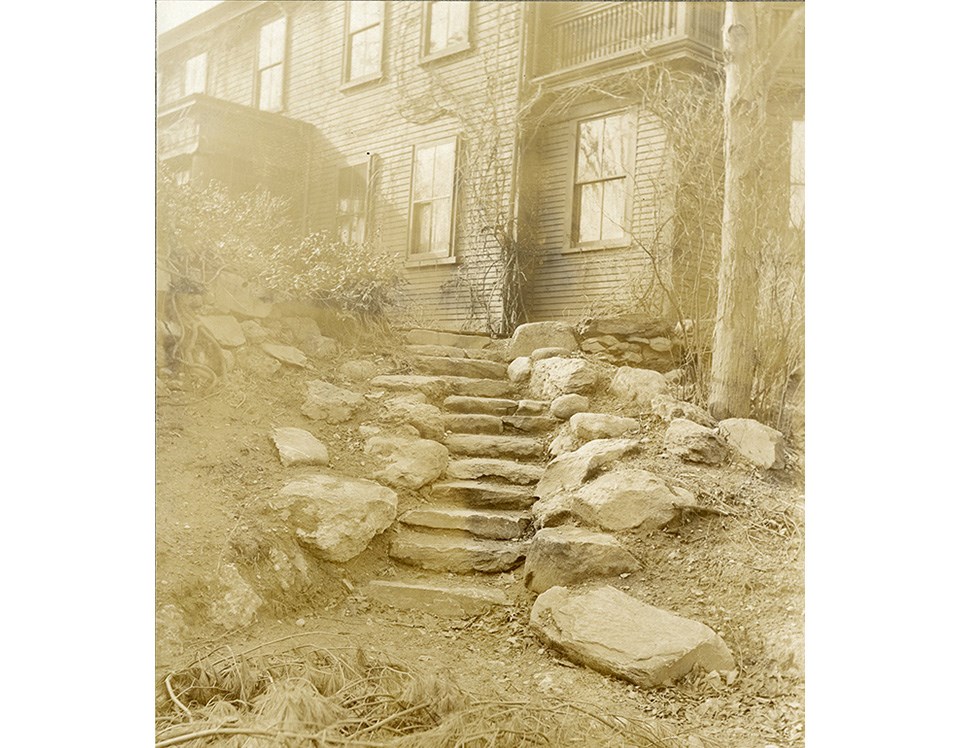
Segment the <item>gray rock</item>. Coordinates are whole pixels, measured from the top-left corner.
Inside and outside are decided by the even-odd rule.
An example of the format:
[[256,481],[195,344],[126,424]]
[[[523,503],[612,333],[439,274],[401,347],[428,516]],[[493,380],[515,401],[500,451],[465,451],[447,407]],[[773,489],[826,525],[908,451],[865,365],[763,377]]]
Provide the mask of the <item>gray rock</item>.
[[664,437],[664,446],[667,452],[689,462],[709,464],[720,464],[727,458],[729,450],[716,429],[711,429],[680,417],[670,422]]
[[542,444],[536,439],[531,437],[515,436],[472,434],[451,434],[446,436],[445,443],[451,452],[456,454],[478,457],[532,458],[542,456]]
[[655,337],[650,339],[648,344],[650,348],[657,352],[669,352],[673,346],[673,342],[669,338],[663,337]]
[[576,592],[562,586],[551,588],[538,597],[531,612],[531,628],[541,641],[557,649],[570,659],[605,674],[617,676],[644,688],[652,688],[669,684],[696,668],[708,671],[729,672],[735,668],[734,659],[722,639],[711,629],[703,624],[654,607],[609,586],[587,591]]
[[399,521],[405,525],[444,530],[455,530],[468,533],[477,537],[493,539],[508,540],[520,538],[531,522],[532,518],[528,512],[475,508],[444,507],[428,506],[409,510],[400,516]]
[[528,381],[531,375],[532,369],[531,358],[523,356],[513,360],[508,367],[507,372],[507,376],[511,382],[520,383]]
[[340,562],[354,558],[367,547],[374,536],[388,528],[397,516],[397,494],[390,489],[372,481],[325,473],[317,473],[288,483],[270,504],[281,520],[293,527],[301,542],[316,549],[324,560]]
[[573,435],[581,441],[590,441],[595,439],[612,438],[617,438],[629,432],[638,431],[643,428],[639,420],[601,413],[593,413],[581,412],[575,414],[570,418],[569,422]]
[[406,424],[412,425],[423,439],[442,440],[445,434],[443,415],[439,408],[430,404],[419,402],[414,402],[402,397],[388,400],[382,404],[381,421],[387,425]]
[[562,423],[555,418],[548,416],[505,416],[501,418],[503,426],[525,433],[543,433],[551,431]]
[[280,362],[260,349],[256,348],[245,347],[237,350],[237,362],[240,367],[249,373],[259,377],[266,378],[276,374],[282,367]]
[[220,309],[228,313],[244,317],[265,318],[271,314],[274,306],[265,300],[265,292],[254,284],[247,282],[243,277],[227,272],[222,272],[217,278],[213,285],[214,304]]
[[586,360],[570,358],[551,358],[538,361],[533,365],[529,388],[534,396],[544,399],[553,399],[564,394],[588,392],[596,386],[598,379],[597,372]]
[[594,532],[577,527],[565,526],[541,529],[534,537],[528,552],[524,567],[524,580],[527,587],[535,592],[542,592],[554,586],[571,586],[597,578],[631,572],[638,568],[637,561],[612,535]]
[[732,450],[741,458],[764,469],[782,469],[785,464],[785,438],[781,432],[752,419],[730,418],[720,422],[719,427],[720,433],[726,440]]
[[472,480],[460,480],[434,483],[429,489],[429,496],[435,501],[457,506],[499,509],[528,509],[535,501],[531,487]]
[[406,531],[396,535],[390,545],[389,554],[391,558],[406,564],[432,570],[459,573],[468,573],[475,571],[491,573],[509,571],[522,563],[528,543],[517,541],[501,541],[472,538],[468,536],[457,537]]
[[518,403],[514,400],[499,398],[459,396],[449,396],[443,402],[444,408],[451,412],[467,414],[482,414],[500,416],[514,414],[518,409]]
[[345,362],[338,367],[337,372],[340,377],[349,381],[360,382],[369,381],[377,376],[378,370],[377,366],[372,362],[364,360],[354,360]]
[[211,607],[211,616],[213,621],[228,629],[234,629],[246,626],[253,622],[258,611],[264,603],[263,599],[243,577],[235,564],[229,563],[221,566],[217,579],[220,597]]
[[619,368],[611,381],[610,390],[625,406],[635,409],[637,413],[651,413],[651,400],[657,395],[668,393],[668,385],[663,375],[655,371],[624,366]]
[[615,317],[598,318],[586,321],[580,332],[582,337],[587,338],[598,337],[604,335],[633,335],[646,338],[670,335],[672,327],[669,323],[663,320],[652,320],[645,314],[640,313],[636,314],[626,314]]
[[244,320],[240,325],[246,340],[254,344],[263,342],[267,340],[269,336],[269,331],[263,327],[260,323],[255,320]]
[[339,350],[339,343],[334,339],[320,335],[316,335],[303,340],[300,344],[303,350],[309,355],[324,361],[326,361],[336,356]]
[[601,353],[606,350],[605,346],[596,339],[588,339],[581,343],[580,347],[583,352],[593,354]]
[[226,315],[209,315],[199,317],[200,324],[216,341],[220,346],[228,348],[242,346],[247,342],[242,328],[234,316]]
[[273,343],[263,343],[261,346],[264,352],[275,358],[281,362],[303,368],[307,366],[309,362],[305,354],[297,348],[290,346]]
[[278,451],[281,462],[284,466],[315,465],[326,466],[329,462],[327,447],[312,434],[305,430],[292,427],[282,427],[273,429],[273,439]]
[[540,480],[544,473],[544,468],[537,465],[518,463],[514,461],[492,458],[466,458],[450,461],[447,470],[448,478],[468,480],[485,477],[499,477],[515,484],[526,484],[535,483]]
[[414,489],[418,489],[434,481],[442,475],[447,467],[449,456],[447,448],[440,443],[430,440],[400,436],[375,436],[368,439],[364,448],[364,452],[379,459],[382,467],[374,476],[392,486]]
[[567,420],[575,414],[586,411],[589,407],[589,399],[583,395],[575,394],[567,394],[560,396],[553,400],[550,406],[550,414],[556,418],[563,420]]
[[642,449],[642,444],[636,439],[601,439],[589,442],[575,451],[556,458],[549,463],[534,492],[541,499],[546,499],[558,493],[576,490],[588,480],[596,475],[600,469],[620,459],[625,455]]
[[551,457],[555,458],[565,454],[573,452],[580,446],[580,442],[573,434],[566,423],[548,446],[548,452]]
[[441,617],[470,617],[482,614],[495,607],[509,605],[509,600],[503,590],[462,585],[453,586],[379,580],[373,580],[364,589],[365,595],[375,601],[398,609],[422,611]]
[[511,360],[521,356],[528,356],[537,349],[551,347],[572,351],[578,349],[578,342],[573,326],[569,323],[549,321],[523,324],[516,328],[508,346],[508,355]]
[[301,412],[308,417],[317,420],[324,420],[330,423],[339,423],[349,420],[364,401],[363,396],[359,394],[339,387],[323,380],[313,380],[307,383],[307,396],[301,407]]
[[666,422],[681,418],[685,419],[709,428],[717,427],[717,421],[705,410],[694,404],[678,400],[668,395],[657,395],[652,398],[651,403],[652,412]]
[[533,351],[529,357],[532,363],[543,359],[558,357],[563,358],[572,356],[573,351],[568,349],[557,347],[549,347],[545,348],[539,348]]

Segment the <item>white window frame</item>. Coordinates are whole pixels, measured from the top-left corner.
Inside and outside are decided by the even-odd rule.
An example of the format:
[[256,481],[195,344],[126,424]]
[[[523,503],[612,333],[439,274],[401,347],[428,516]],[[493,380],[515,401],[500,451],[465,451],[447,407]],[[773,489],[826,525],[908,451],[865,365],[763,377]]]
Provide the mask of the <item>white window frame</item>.
[[[386,44],[385,30],[387,19],[387,6],[384,0],[363,0],[369,2],[374,2],[380,6],[380,20],[376,23],[367,25],[357,29],[351,30],[351,0],[346,0],[342,3],[344,10],[344,26],[341,85],[340,90],[347,89],[381,80],[383,76],[385,48]],[[351,61],[354,36],[379,26],[379,36],[380,52],[377,70],[359,77],[354,77],[351,68]]]
[[437,2],[449,2],[449,0],[430,0],[423,4],[423,20],[421,40],[421,62],[428,62],[460,53],[471,49],[473,45],[472,35],[473,31],[473,3],[465,0],[454,3],[459,6],[466,6],[466,18],[465,41],[451,44],[430,52],[430,41],[434,15],[433,11]]
[[[289,24],[288,19],[284,14],[270,19],[261,24],[258,30],[256,55],[255,59],[256,73],[254,92],[254,106],[257,110],[272,112],[283,112],[286,107],[286,73],[289,39]],[[283,35],[282,52],[278,61],[263,65],[261,63],[262,42],[264,30],[276,23],[283,23]],[[280,69],[279,98],[279,105],[275,108],[266,108],[261,105],[262,100],[264,71]]]
[[[460,140],[457,135],[414,144],[411,150],[410,190],[408,219],[407,265],[456,263],[456,244],[459,190]],[[416,206],[423,203],[432,203],[445,197],[436,195],[429,200],[417,200],[415,193],[417,158],[419,150],[453,144],[453,160],[451,182],[449,229],[449,241],[447,250],[415,252],[414,222]]]

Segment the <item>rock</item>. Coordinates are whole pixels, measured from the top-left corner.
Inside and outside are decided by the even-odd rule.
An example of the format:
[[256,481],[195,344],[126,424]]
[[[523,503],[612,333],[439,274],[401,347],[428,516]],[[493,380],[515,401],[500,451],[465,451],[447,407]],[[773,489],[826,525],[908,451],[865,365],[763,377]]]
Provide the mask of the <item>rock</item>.
[[299,316],[301,317],[285,317],[282,321],[284,326],[291,332],[294,340],[298,343],[303,343],[317,337],[322,337],[322,333],[315,319],[308,317]]
[[275,547],[269,549],[268,555],[273,571],[276,575],[276,579],[282,589],[287,590],[295,589],[310,582],[310,569],[307,561],[300,549],[294,546],[290,550],[289,554]]
[[271,314],[274,306],[266,301],[264,292],[254,284],[248,283],[243,277],[227,272],[222,272],[217,278],[213,285],[214,304],[220,309],[228,313],[244,317],[265,318]]
[[558,493],[575,490],[592,477],[603,467],[621,458],[625,455],[642,449],[642,445],[638,440],[628,439],[602,439],[589,442],[573,452],[556,458],[548,464],[535,490],[534,494],[541,499],[545,499]]
[[495,588],[485,588],[461,585],[452,586],[373,580],[364,589],[366,596],[382,604],[405,610],[423,611],[440,617],[471,617],[482,614],[494,607],[509,605],[509,600],[503,590]]
[[540,415],[547,411],[550,405],[550,401],[531,400],[523,399],[518,402],[515,412],[517,416],[533,416]]
[[454,479],[470,480],[485,477],[499,477],[515,484],[529,484],[538,482],[544,474],[544,469],[538,465],[518,463],[514,461],[492,458],[466,458],[450,461],[447,470],[447,477]]
[[407,391],[414,390],[422,392],[432,399],[438,399],[451,395],[458,395],[467,397],[500,398],[513,394],[515,385],[506,381],[453,376],[393,375],[380,375],[371,380],[370,384],[375,387],[393,391]]
[[271,377],[282,368],[281,363],[258,348],[252,348],[246,347],[237,350],[237,362],[240,367],[251,374],[264,378]]
[[214,621],[228,629],[240,628],[251,624],[264,601],[254,589],[243,577],[235,564],[229,563],[221,566],[217,579],[221,594],[220,598],[211,606],[211,616]]
[[242,346],[247,342],[242,328],[234,316],[226,315],[209,315],[199,317],[200,324],[216,341],[220,346],[228,348]]
[[555,418],[548,416],[505,416],[501,418],[503,426],[525,433],[543,433],[551,431],[562,423]]
[[531,487],[497,483],[485,481],[460,480],[434,483],[429,490],[430,497],[435,501],[444,502],[450,505],[480,508],[505,509],[528,509],[535,501]]
[[445,437],[445,443],[451,453],[476,457],[534,458],[542,456],[542,444],[536,439],[531,437],[475,434],[451,434]]
[[272,356],[281,362],[303,368],[307,366],[309,362],[305,354],[296,347],[272,343],[263,343],[262,346],[263,351]]
[[574,414],[569,421],[573,435],[581,441],[590,441],[595,439],[612,438],[617,438],[628,432],[642,430],[642,424],[636,419],[623,417],[601,413],[593,413],[582,412]]
[[433,482],[443,474],[447,467],[449,456],[447,448],[438,442],[424,439],[393,436],[375,436],[368,439],[364,449],[365,453],[380,459],[382,467],[374,476],[392,486],[416,489]]
[[445,430],[442,411],[435,406],[425,403],[411,401],[405,398],[394,398],[383,403],[381,414],[381,421],[386,424],[408,424],[414,427],[422,438],[440,441],[444,438]]
[[626,314],[615,317],[600,318],[589,320],[582,326],[580,333],[582,338],[592,338],[604,335],[620,335],[624,336],[633,335],[646,338],[669,336],[671,332],[672,326],[664,320],[652,320],[645,314]]
[[566,420],[575,414],[586,411],[589,407],[589,399],[583,395],[575,394],[568,394],[560,396],[553,400],[550,406],[550,415],[561,420]]
[[583,342],[580,347],[583,352],[588,353],[595,354],[603,352],[606,348],[597,339],[588,339]]
[[666,451],[686,461],[709,464],[719,464],[727,458],[728,450],[717,430],[712,429],[682,418],[672,420],[664,436],[664,446]]
[[449,396],[443,402],[444,408],[451,412],[467,414],[482,414],[500,416],[512,414],[518,410],[518,403],[514,400],[498,398],[458,396]]
[[542,592],[554,586],[572,586],[595,578],[631,572],[638,568],[637,560],[611,535],[589,531],[578,527],[565,526],[542,529],[535,535],[528,551],[524,569],[524,580],[527,587],[535,592]]
[[477,537],[490,539],[511,540],[521,537],[531,522],[532,518],[529,512],[472,508],[426,506],[409,510],[399,517],[399,522],[411,526],[465,532]]
[[716,420],[705,410],[691,403],[677,400],[669,395],[656,395],[651,400],[651,411],[667,423],[678,418],[682,418],[709,428],[715,428],[717,424]]
[[675,520],[680,510],[697,506],[696,497],[687,490],[669,485],[660,477],[648,471],[631,467],[618,467],[598,477],[572,493],[558,493],[537,503],[533,510],[538,526],[551,527],[574,519],[585,525],[615,531],[634,529],[644,532],[656,530]]
[[755,420],[739,418],[729,418],[721,421],[719,425],[720,434],[725,438],[730,447],[738,456],[755,465],[765,469],[782,469],[785,464],[785,439],[782,433]]
[[287,483],[270,506],[280,514],[280,519],[292,526],[301,542],[317,549],[324,560],[340,562],[354,558],[366,548],[374,536],[388,528],[397,516],[397,494],[390,489],[372,481],[325,473],[318,473]]
[[476,358],[439,356],[414,356],[412,364],[418,372],[431,375],[454,376],[483,379],[481,378],[502,379],[507,375],[507,368],[504,363]]
[[339,344],[335,339],[319,335],[315,335],[301,342],[302,349],[309,355],[324,361],[331,359],[337,355],[339,348]]
[[263,327],[260,323],[255,320],[244,320],[240,325],[246,340],[254,344],[263,342],[267,340],[269,336],[269,331]]
[[414,329],[407,332],[405,336],[409,344],[454,347],[465,349],[482,349],[491,346],[491,338],[481,335],[453,333],[448,332],[422,329]]
[[503,430],[503,422],[499,416],[479,414],[445,414],[443,418],[443,425],[445,430],[453,433],[474,434],[501,434]]
[[585,359],[575,359],[552,358],[540,360],[533,364],[530,382],[530,390],[537,397],[545,399],[553,399],[563,394],[576,393],[582,393],[590,390],[596,386],[598,377],[596,371]]
[[322,380],[313,380],[307,383],[307,396],[301,407],[301,412],[308,417],[317,420],[324,420],[330,423],[339,423],[349,420],[364,401],[363,395],[341,388]]
[[377,366],[372,362],[364,360],[354,360],[345,362],[338,367],[337,372],[340,377],[349,381],[361,382],[370,380],[377,376],[378,370]]
[[669,352],[673,345],[672,341],[668,338],[664,337],[655,337],[650,339],[648,344],[653,351],[660,352]]
[[279,453],[281,463],[285,466],[314,465],[326,466],[329,461],[327,447],[313,435],[306,430],[290,427],[283,427],[273,429],[273,439]]
[[651,412],[651,401],[654,396],[668,393],[668,385],[663,375],[655,371],[624,366],[618,369],[610,385],[610,391],[626,405],[635,409],[639,414]]
[[578,342],[573,326],[569,323],[549,321],[523,324],[516,328],[507,348],[508,355],[511,360],[521,356],[528,356],[537,349],[550,347],[573,351],[578,348]]
[[389,550],[390,557],[403,563],[430,570],[463,573],[477,571],[490,573],[509,571],[522,563],[528,543],[517,541],[501,541],[472,538],[468,536],[458,537],[409,531],[396,534],[391,542]]
[[610,586],[579,592],[561,586],[551,588],[538,597],[531,612],[531,628],[543,642],[557,649],[572,660],[602,673],[617,676],[644,688],[651,688],[669,684],[697,667],[707,671],[729,672],[735,668],[734,659],[722,639],[711,629],[703,624],[648,605]]
[[574,351],[559,347],[547,347],[545,348],[539,348],[533,351],[529,357],[532,363],[544,359],[557,357],[561,358],[570,357]]
[[548,452],[551,457],[555,458],[567,453],[573,452],[580,446],[580,442],[573,434],[567,425],[565,424],[557,435],[551,442],[548,448]]
[[528,381],[531,375],[532,369],[531,359],[528,357],[518,357],[511,362],[507,370],[507,376],[511,382],[520,383]]

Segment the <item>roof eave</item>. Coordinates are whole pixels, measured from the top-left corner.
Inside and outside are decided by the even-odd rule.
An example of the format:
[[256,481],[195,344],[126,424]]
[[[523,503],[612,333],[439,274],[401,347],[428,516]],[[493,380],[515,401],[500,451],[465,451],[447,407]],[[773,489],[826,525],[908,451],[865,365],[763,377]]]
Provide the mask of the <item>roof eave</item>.
[[182,23],[158,36],[157,49],[158,54],[162,54],[194,38],[215,28],[220,25],[243,15],[266,3],[266,0],[228,0]]

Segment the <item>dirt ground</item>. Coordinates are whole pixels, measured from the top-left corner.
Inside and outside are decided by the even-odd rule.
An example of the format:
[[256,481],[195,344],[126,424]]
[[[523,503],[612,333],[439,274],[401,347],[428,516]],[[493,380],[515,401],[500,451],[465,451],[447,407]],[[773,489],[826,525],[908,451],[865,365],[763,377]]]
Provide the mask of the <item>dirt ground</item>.
[[[516,606],[471,620],[453,620],[373,605],[362,596],[362,586],[372,578],[417,578],[416,570],[399,569],[387,558],[388,531],[351,563],[332,564],[310,559],[310,581],[291,581],[273,565],[270,549],[290,542],[262,511],[267,500],[289,479],[310,469],[282,468],[269,434],[274,426],[310,428],[330,448],[330,470],[363,477],[368,472],[359,426],[375,421],[378,399],[367,385],[349,385],[368,394],[368,403],[354,420],[336,427],[325,427],[299,414],[306,380],[323,377],[336,383],[335,365],[351,356],[342,356],[311,372],[286,366],[266,380],[236,368],[211,391],[199,391],[178,381],[162,380],[157,399],[156,549],[157,679],[218,648],[241,651],[310,642],[331,651],[367,650],[451,679],[476,698],[508,700],[547,696],[590,706],[591,710],[655,723],[684,738],[686,746],[786,747],[804,745],[804,510],[802,450],[792,445],[786,470],[762,472],[742,465],[695,467],[659,453],[664,424],[649,419],[647,451],[633,459],[638,465],[675,478],[695,493],[710,511],[685,516],[679,525],[648,536],[621,534],[621,540],[641,561],[641,570],[618,581],[618,586],[649,603],[705,623],[722,635],[736,658],[739,674],[731,684],[699,672],[668,688],[647,691],[569,663],[537,641],[526,626],[534,596],[523,588],[520,569],[501,580]],[[221,593],[216,581],[225,564],[237,564],[265,601],[253,623],[231,630],[213,621],[209,611]],[[368,354],[385,373],[398,369],[398,358]],[[418,503],[416,493],[400,492],[400,512]]]

